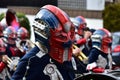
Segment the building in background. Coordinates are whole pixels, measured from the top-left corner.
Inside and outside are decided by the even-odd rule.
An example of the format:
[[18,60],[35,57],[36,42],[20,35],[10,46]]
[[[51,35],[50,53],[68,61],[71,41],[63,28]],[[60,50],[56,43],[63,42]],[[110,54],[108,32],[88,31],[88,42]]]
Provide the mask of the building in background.
[[0,7],[3,8],[9,8],[15,10],[17,12],[21,12],[27,15],[27,16],[30,20],[31,26],[32,24],[32,20],[34,19],[34,15],[39,11],[40,7],[41,7],[47,4],[51,4],[59,7],[65,11],[72,18],[77,16],[80,15],[85,17],[88,25],[88,27],[97,29],[103,27],[102,12],[104,9],[106,4],[107,5],[111,3],[115,3],[120,2],[120,0],[0,0],[1,4],[0,2]]
[[88,18],[92,18],[101,19],[102,17],[102,10],[104,9],[105,5],[111,3],[116,2],[120,2],[120,0],[0,0],[0,7],[12,8],[13,9],[16,11],[26,13],[24,14],[28,14],[33,15],[37,13],[40,8],[41,7],[47,4],[51,4],[59,7],[69,14],[71,17],[75,17],[76,15],[80,15],[85,17]]

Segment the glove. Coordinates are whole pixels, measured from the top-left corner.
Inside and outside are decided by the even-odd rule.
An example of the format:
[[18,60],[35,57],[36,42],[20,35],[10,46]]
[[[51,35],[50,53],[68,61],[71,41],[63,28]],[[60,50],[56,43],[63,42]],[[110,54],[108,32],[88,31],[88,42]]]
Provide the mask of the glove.
[[105,69],[101,67],[97,67],[92,70],[92,71],[96,73],[102,73],[106,70]]
[[86,69],[90,71],[91,70],[96,67],[97,67],[97,63],[95,62],[88,64],[86,68]]
[[11,70],[15,71],[18,63],[19,62],[19,58],[15,57],[17,58],[15,58],[12,60],[8,61],[8,65],[7,65],[10,69]]

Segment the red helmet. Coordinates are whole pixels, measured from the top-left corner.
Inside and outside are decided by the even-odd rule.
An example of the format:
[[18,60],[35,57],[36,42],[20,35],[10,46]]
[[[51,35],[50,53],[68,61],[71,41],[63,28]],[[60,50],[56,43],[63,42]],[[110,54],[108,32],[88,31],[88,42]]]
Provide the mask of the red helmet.
[[86,28],[87,24],[85,18],[82,16],[78,16],[76,17],[75,18],[75,22],[73,22],[77,29],[77,33],[80,35],[83,35],[83,30]]
[[52,5],[45,5],[47,6],[43,6],[39,12],[37,14],[34,21],[33,25],[35,37],[35,40],[40,42],[48,48],[50,56],[57,61],[61,63],[67,60],[70,60],[72,56],[72,42],[74,39],[74,34],[75,30],[73,25],[70,19],[66,13],[57,7]]
[[2,38],[0,38],[0,55],[4,54],[6,49],[4,41],[3,42]]
[[107,29],[103,28],[101,29],[99,29],[95,31],[91,37],[92,41],[93,48],[94,47],[95,47],[102,51],[102,52],[107,53],[105,54],[111,53],[111,49],[112,39],[111,34]]
[[14,27],[10,26],[8,26],[4,31],[3,33],[5,38],[5,40],[6,42],[11,44],[15,44],[15,41],[17,37],[16,35],[16,31]]
[[17,37],[20,39],[25,40],[23,39],[28,39],[29,38],[29,34],[26,28],[22,27],[18,29],[17,33]]

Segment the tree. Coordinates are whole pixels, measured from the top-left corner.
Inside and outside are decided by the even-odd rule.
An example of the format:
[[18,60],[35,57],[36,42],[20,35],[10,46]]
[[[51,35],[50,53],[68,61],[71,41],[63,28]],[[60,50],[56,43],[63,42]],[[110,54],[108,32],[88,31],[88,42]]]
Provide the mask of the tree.
[[6,16],[4,15],[6,14],[2,13],[0,15],[0,21]]
[[28,31],[31,35],[31,32],[30,23],[28,19],[25,15],[26,14],[20,13],[16,13],[17,18],[18,16],[18,20],[19,22],[21,27],[25,27]]
[[104,23],[103,24],[105,28],[112,32],[120,31],[120,3],[115,3],[117,4],[110,4],[106,6],[104,11],[103,12],[103,19]]

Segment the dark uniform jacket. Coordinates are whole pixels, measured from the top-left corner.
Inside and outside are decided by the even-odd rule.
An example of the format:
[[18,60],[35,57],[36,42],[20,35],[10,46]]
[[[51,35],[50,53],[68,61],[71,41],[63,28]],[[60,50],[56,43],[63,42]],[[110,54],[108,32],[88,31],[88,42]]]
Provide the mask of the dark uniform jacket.
[[51,58],[50,57],[49,54],[45,53],[46,54],[41,57],[37,55],[41,51],[36,45],[29,53],[25,54],[25,55],[20,61],[18,65],[17,69],[13,75],[11,80],[22,80],[23,78],[27,80],[50,80],[50,78],[47,74],[46,76],[43,71],[46,65],[50,63],[50,58],[51,60],[53,65],[54,63],[61,74],[63,78],[63,80],[74,80],[75,76],[72,65],[71,60],[69,63],[68,61],[63,63],[64,64],[61,64],[57,62]]

